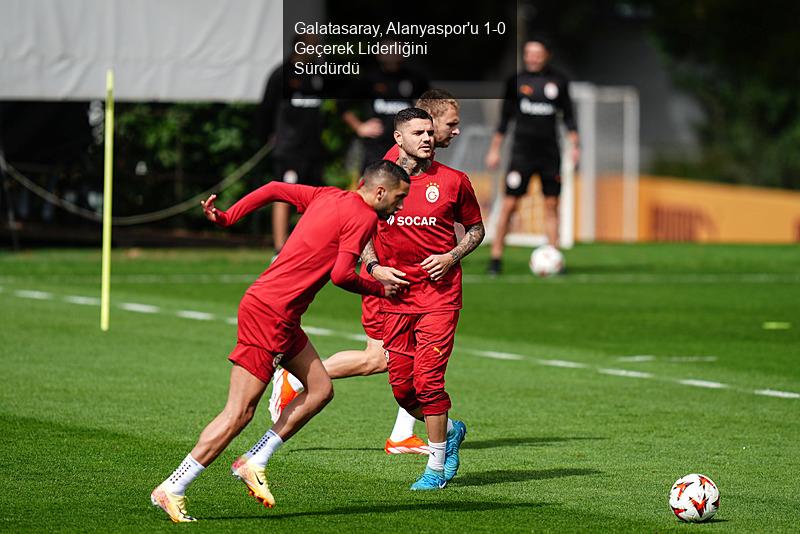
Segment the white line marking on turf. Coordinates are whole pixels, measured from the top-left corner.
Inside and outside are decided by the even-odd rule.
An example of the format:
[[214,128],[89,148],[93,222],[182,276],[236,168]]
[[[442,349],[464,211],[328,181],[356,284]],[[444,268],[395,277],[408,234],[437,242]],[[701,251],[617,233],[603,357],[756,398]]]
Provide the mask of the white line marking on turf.
[[342,332],[342,333],[337,334],[348,339],[356,341],[361,341],[366,342],[368,338],[365,334],[356,334],[346,333]]
[[212,320],[215,318],[213,314],[209,313],[190,310],[180,310],[176,312],[176,316],[183,318],[195,320],[200,320],[207,321]]
[[53,298],[53,294],[48,292],[39,291],[31,290],[18,290],[13,293],[18,297],[39,300],[48,300]]
[[725,384],[717,382],[693,379],[684,379],[682,380],[678,380],[678,383],[685,385],[704,388],[715,389],[721,389],[729,387]]
[[606,368],[602,368],[597,371],[602,374],[624,377],[637,378],[651,378],[654,376],[650,373],[619,369]]
[[100,299],[91,297],[70,295],[68,296],[64,296],[63,299],[66,302],[74,304],[85,305],[90,305],[95,306],[100,305]]
[[[620,369],[598,368],[579,362],[556,359],[542,360],[533,358],[530,360],[542,365],[565,368],[590,368],[602,374],[635,378],[657,378],[649,373]],[[312,335],[333,336],[359,341],[366,341],[367,337],[363,335],[311,326],[304,326],[305,330]],[[525,360],[526,356],[507,352],[461,349],[467,352],[480,356],[503,360]],[[788,399],[800,399],[800,393],[782,391],[770,389],[748,390],[736,388],[740,391],[747,391],[757,395]],[[119,305],[121,309],[135,312],[151,314],[163,312],[158,306],[126,302]],[[723,389],[731,386],[717,382],[694,379],[684,379],[675,381],[684,385],[713,389]],[[63,302],[86,305],[99,305],[99,299],[92,297],[70,295],[62,297]],[[216,318],[213,314],[189,310],[180,310],[174,313],[180,317],[202,320],[212,320]],[[48,292],[27,290],[19,290],[14,293],[22,298],[51,299],[54,295]],[[690,357],[670,357],[671,361],[681,362],[694,361],[716,361],[716,356],[692,356]],[[657,357],[648,355],[633,355],[635,356],[619,357],[617,361],[651,361]],[[229,324],[237,325],[237,317],[225,317],[224,321]],[[4,289],[0,287],[0,293]]]
[[121,303],[119,307],[125,310],[140,313],[154,314],[161,311],[159,307],[145,304],[135,303],[129,303]]
[[303,326],[303,330],[307,333],[312,335],[327,336],[333,336],[337,334],[333,330],[311,326]]
[[656,360],[656,356],[650,355],[634,355],[632,356],[628,356],[618,357],[616,361],[625,362],[647,362]]
[[668,358],[668,361],[675,363],[686,363],[709,362],[713,362],[717,361],[717,356],[687,356],[683,357],[679,356]]
[[588,367],[587,365],[582,363],[570,361],[562,360],[537,360],[537,362],[543,365],[558,367],[567,368],[584,368]]
[[501,360],[516,361],[526,359],[522,355],[504,352],[493,351],[473,350],[467,351],[473,354],[484,357]]
[[758,395],[789,399],[800,399],[800,394],[792,392],[788,392],[769,389],[763,389],[759,390],[752,392]]

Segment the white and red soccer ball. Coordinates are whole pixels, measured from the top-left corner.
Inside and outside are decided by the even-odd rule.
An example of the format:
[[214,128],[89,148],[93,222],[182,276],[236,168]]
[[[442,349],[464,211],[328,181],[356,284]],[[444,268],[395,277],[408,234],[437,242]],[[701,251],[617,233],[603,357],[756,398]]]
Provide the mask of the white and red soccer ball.
[[689,474],[676,481],[670,491],[669,504],[674,514],[683,521],[690,522],[700,522],[708,520],[716,514],[720,503],[720,493],[715,483],[709,478],[701,474]]
[[556,248],[550,245],[545,245],[535,249],[530,256],[529,266],[533,274],[542,277],[546,277],[561,273],[564,268],[564,258],[561,252]]

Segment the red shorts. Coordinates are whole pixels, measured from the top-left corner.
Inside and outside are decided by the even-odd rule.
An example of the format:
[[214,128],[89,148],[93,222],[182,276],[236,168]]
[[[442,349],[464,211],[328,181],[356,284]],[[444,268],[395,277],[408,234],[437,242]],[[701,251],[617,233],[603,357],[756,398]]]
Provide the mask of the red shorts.
[[264,383],[269,384],[278,364],[290,360],[302,351],[308,343],[308,338],[298,323],[290,322],[277,316],[271,309],[251,294],[246,293],[240,303],[238,313],[237,345],[228,358],[232,362],[242,367]]
[[364,331],[368,337],[377,340],[382,340],[383,336],[383,324],[384,316],[380,309],[380,298],[375,296],[367,295],[362,297],[362,324]]
[[389,353],[388,369],[390,382],[396,399],[404,409],[413,410],[421,406],[423,415],[439,415],[447,412],[451,406],[449,395],[445,392],[445,373],[448,361],[453,348],[455,333],[459,315],[458,309],[420,314],[404,314],[384,313],[383,331],[384,347]]

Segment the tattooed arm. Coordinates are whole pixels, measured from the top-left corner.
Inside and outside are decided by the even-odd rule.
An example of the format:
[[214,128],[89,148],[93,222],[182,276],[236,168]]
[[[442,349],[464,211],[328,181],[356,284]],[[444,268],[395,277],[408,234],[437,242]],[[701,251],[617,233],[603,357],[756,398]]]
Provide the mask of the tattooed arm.
[[485,229],[483,223],[479,222],[465,228],[465,235],[453,249],[447,253],[438,255],[431,255],[421,263],[422,268],[427,271],[432,281],[439,280],[449,271],[451,267],[470,253],[481,243],[485,235]]
[[395,268],[380,265],[371,239],[362,251],[361,258],[362,263],[372,277],[381,282],[389,282],[397,284],[401,286],[405,286],[410,285],[408,281],[403,278],[407,274]]
[[485,229],[483,223],[480,222],[465,228],[465,236],[461,240],[449,253],[453,257],[454,261],[459,261],[478,247],[485,237]]
[[370,239],[364,248],[361,254],[361,261],[365,266],[369,265],[372,261],[378,261],[373,244],[373,241]]

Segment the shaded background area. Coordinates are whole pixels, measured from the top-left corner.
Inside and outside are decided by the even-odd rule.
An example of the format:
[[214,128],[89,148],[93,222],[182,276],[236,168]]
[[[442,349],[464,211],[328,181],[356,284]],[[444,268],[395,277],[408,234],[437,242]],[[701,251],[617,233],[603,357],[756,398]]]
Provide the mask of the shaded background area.
[[[553,43],[553,63],[576,81],[635,87],[640,100],[640,169],[643,174],[800,190],[800,120],[799,71],[791,66],[800,52],[800,36],[790,25],[800,17],[799,6],[770,0],[756,5],[742,0],[679,2],[656,0],[614,1],[583,1],[522,0],[517,4],[518,42],[532,35],[544,35]],[[230,63],[229,79],[251,80],[229,92],[231,101],[169,89],[167,80],[157,101],[124,96],[117,107],[114,215],[134,215],[172,206],[214,185],[236,169],[263,145],[255,109],[270,70],[283,59],[280,39],[267,46],[246,37],[266,34],[281,24],[273,15],[281,2],[267,2],[251,9],[249,24],[235,28],[252,49],[204,51],[202,39],[189,44],[185,64],[201,70],[196,58],[207,58],[207,81],[217,75],[224,89],[223,64]],[[19,70],[0,68],[0,145],[9,163],[45,190],[97,214],[102,208],[102,175],[103,105],[81,93],[48,97],[13,93]],[[98,224],[54,207],[6,176],[2,191],[2,246],[10,245],[10,231],[29,232],[26,242],[97,243]],[[328,127],[322,137],[326,151],[326,180],[332,185],[347,187],[355,179],[347,158],[354,138],[342,123],[334,100],[324,104]],[[174,217],[134,229],[119,229],[116,240],[132,232],[150,236],[142,242],[181,241],[186,233],[212,235],[195,209]],[[68,50],[60,61],[72,60],[75,21],[64,15],[60,42],[50,34],[34,35],[19,43],[6,33],[0,44],[5,58],[38,57],[37,46]],[[221,195],[223,203],[272,178],[269,157]],[[22,24],[49,4],[3,3],[3,29]],[[242,239],[244,243],[265,243],[269,216],[258,216],[225,239]],[[121,61],[140,56],[165,69],[156,46],[130,50],[123,41],[115,52]],[[478,112],[465,114],[465,122],[493,127],[496,111],[485,105]],[[474,64],[476,69],[491,70],[499,67],[454,50],[452,66]],[[343,4],[313,0],[302,5],[319,13],[342,11]],[[232,23],[215,8],[213,22],[202,27],[230,32]],[[181,14],[189,30],[209,17],[199,9]],[[91,0],[82,0],[80,15],[87,26],[92,22]],[[107,3],[117,21],[127,16],[120,2]],[[204,40],[214,45],[220,37],[210,30]],[[514,53],[494,51],[500,64]],[[222,60],[239,54],[251,63]],[[193,79],[181,79],[182,87],[191,86]],[[96,99],[103,94],[98,78]]]

